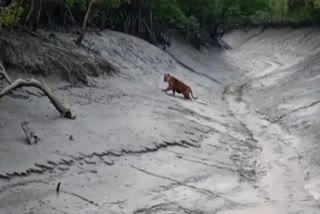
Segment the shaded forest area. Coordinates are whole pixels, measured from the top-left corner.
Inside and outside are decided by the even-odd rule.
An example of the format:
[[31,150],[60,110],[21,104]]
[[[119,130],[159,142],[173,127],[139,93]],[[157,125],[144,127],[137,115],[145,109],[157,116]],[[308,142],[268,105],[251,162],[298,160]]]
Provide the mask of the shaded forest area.
[[134,35],[142,38],[154,44],[168,44],[167,35],[172,32],[179,32],[196,47],[199,47],[210,41],[213,42],[226,30],[238,27],[252,25],[269,25],[273,26],[294,25],[306,25],[319,23],[320,17],[320,0],[0,0],[0,26],[24,25],[34,31],[38,28],[48,28],[56,30],[62,30],[75,32],[79,34],[79,39],[75,42],[80,46],[87,26],[94,28],[105,29],[110,29]]

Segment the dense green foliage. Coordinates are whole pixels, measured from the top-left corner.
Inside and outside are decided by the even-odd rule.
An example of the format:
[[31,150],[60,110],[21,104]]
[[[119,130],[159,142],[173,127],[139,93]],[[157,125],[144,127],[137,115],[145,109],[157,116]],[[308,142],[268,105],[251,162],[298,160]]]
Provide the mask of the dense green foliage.
[[11,25],[15,23],[20,21],[20,18],[23,12],[23,8],[17,3],[19,3],[18,0],[14,0],[6,7],[0,7],[0,26],[6,26]]
[[203,45],[205,41],[213,40],[219,36],[223,29],[238,27],[242,25],[265,25],[300,24],[317,23],[320,19],[320,0],[0,0],[0,25],[5,26],[15,24],[25,24],[29,26],[33,26],[34,31],[38,26],[54,28],[58,27],[67,30],[71,27],[76,27],[84,32],[87,22],[89,26],[103,29],[108,28],[136,35],[155,43],[159,42],[163,39],[162,34],[174,31],[178,31],[197,46]]

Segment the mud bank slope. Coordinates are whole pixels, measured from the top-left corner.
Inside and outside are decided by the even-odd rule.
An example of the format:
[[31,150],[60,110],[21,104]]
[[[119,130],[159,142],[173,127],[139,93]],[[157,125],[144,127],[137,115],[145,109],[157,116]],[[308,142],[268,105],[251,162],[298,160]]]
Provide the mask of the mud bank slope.
[[[214,48],[201,52],[176,39],[167,53],[137,38],[107,30],[100,34],[88,34],[87,39],[94,42],[93,48],[101,53],[101,60],[106,60],[120,71],[112,76],[87,77],[91,87],[76,86],[50,78],[46,79],[57,95],[68,102],[78,116],[75,121],[61,119],[45,98],[26,94],[27,100],[14,96],[7,97],[0,102],[0,213],[128,213],[145,214],[168,213],[217,213],[221,214],[258,213],[264,214],[303,213],[317,214],[319,210],[317,202],[317,183],[312,180],[318,175],[316,158],[317,100],[317,52],[318,31],[313,29],[293,30],[264,30],[256,29],[246,33],[239,31],[232,32],[223,38],[233,49],[225,52]],[[165,86],[162,75],[169,71],[189,84],[199,99],[195,101],[185,101],[179,96],[173,97],[160,91]],[[42,140],[39,144],[30,146],[25,144],[19,122],[29,121],[30,125]],[[65,35],[57,35],[70,45],[73,39]],[[61,181],[61,193],[55,193],[55,187]],[[14,77],[22,74],[13,72]],[[303,67],[307,72],[301,73]]]
[[[88,34],[87,40],[93,42],[90,47],[101,54],[101,59],[106,59],[121,71],[111,76],[107,75],[100,77],[87,77],[91,87],[74,86],[65,82],[59,83],[51,78],[46,80],[53,88],[54,93],[71,106],[77,116],[76,120],[72,121],[61,119],[45,97],[37,97],[27,94],[25,98],[7,97],[1,100],[0,109],[0,140],[1,144],[0,153],[0,173],[5,177],[11,177],[33,171],[42,171],[55,165],[72,162],[84,156],[132,153],[143,152],[170,145],[193,146],[198,146],[201,141],[210,131],[218,129],[225,129],[225,124],[229,124],[225,109],[225,104],[220,102],[225,76],[232,74],[232,68],[227,71],[228,65],[221,58],[218,51],[213,51],[207,54],[208,60],[213,77],[209,78],[196,72],[202,69],[194,56],[187,56],[194,51],[190,46],[176,53],[194,60],[187,68],[162,50],[140,39],[111,31],[107,31],[100,34]],[[195,102],[187,102],[180,98],[174,98],[165,94],[160,90],[168,86],[163,83],[163,75],[166,71],[180,77],[186,82],[190,84],[199,100]],[[19,124],[24,121],[29,121],[32,129],[43,140],[38,145],[29,147],[25,145],[24,136]],[[73,39],[71,35],[57,34],[59,39],[71,46]],[[44,53],[43,57],[37,57],[37,63],[46,64],[46,58]],[[55,45],[50,43],[42,51],[50,52],[50,47],[55,47],[55,51],[59,50]],[[79,49],[72,52],[80,52],[82,57],[86,54],[84,50]],[[12,76],[28,76],[21,73],[12,72]],[[201,60],[203,53],[193,54]],[[202,122],[213,123],[213,126]],[[25,58],[27,54],[19,54]],[[61,64],[68,60],[61,60]],[[64,56],[67,50],[63,49]],[[70,140],[71,134],[74,140]]]
[[[209,213],[231,207],[242,207],[249,203],[263,203],[266,197],[262,190],[254,188],[254,182],[259,180],[264,171],[259,165],[260,147],[256,143],[246,125],[231,114],[226,103],[222,99],[225,85],[237,79],[241,74],[224,56],[220,50],[214,49],[202,53],[181,42],[175,41],[169,50],[169,54],[137,38],[110,31],[106,31],[99,35],[88,34],[87,39],[94,42],[93,48],[101,53],[101,61],[106,59],[120,71],[111,75],[103,75],[99,77],[87,77],[91,87],[80,87],[56,80],[50,77],[45,79],[56,94],[70,105],[78,118],[74,121],[60,119],[45,97],[38,97],[20,92],[23,96],[10,96],[1,100],[0,107],[0,154],[1,183],[0,192],[0,213],[24,213],[25,211],[39,213],[54,213],[58,212],[77,213],[81,210],[85,213],[153,213],[165,211],[174,213],[205,212]],[[160,91],[167,86],[163,82],[163,74],[168,72],[175,75],[190,85],[199,99],[195,101],[184,101],[181,96],[173,97]],[[36,145],[26,145],[20,126],[21,121],[29,121],[31,127],[42,140]],[[72,37],[57,34],[64,43],[72,44]],[[60,195],[55,194],[55,186],[60,180],[62,185]],[[9,72],[13,76],[25,76],[18,72]],[[52,45],[56,49],[55,44],[50,44],[42,51],[47,51]],[[40,62],[44,58],[36,57]],[[245,199],[241,195],[249,195]],[[80,50],[83,56],[85,52]]]
[[[231,33],[225,36],[224,40],[235,48],[227,54],[241,64],[246,74],[245,80],[238,82],[242,87],[241,91],[242,99],[259,115],[267,120],[270,126],[278,124],[284,129],[286,133],[295,136],[285,142],[287,147],[291,149],[295,153],[302,171],[295,174],[303,174],[303,179],[302,183],[305,190],[316,200],[320,199],[319,165],[320,157],[319,137],[320,119],[320,88],[319,84],[320,70],[320,64],[319,60],[320,54],[320,30],[317,28],[307,28],[303,29],[281,29],[283,30],[270,29],[264,30],[260,29],[252,30],[247,32],[237,31]],[[277,150],[272,151],[280,154],[279,158],[287,155],[282,151]]]

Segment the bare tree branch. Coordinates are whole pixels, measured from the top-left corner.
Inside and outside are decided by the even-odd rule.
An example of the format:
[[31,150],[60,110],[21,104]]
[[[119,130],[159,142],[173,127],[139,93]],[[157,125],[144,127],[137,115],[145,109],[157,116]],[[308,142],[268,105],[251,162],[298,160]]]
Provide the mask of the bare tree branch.
[[69,108],[65,107],[59,99],[57,99],[48,86],[44,83],[32,78],[30,78],[25,80],[21,79],[18,79],[13,82],[8,86],[1,91],[0,94],[0,99],[12,91],[18,88],[25,87],[35,87],[39,89],[44,92],[45,95],[49,98],[51,102],[57,110],[61,115],[63,117],[71,119],[75,119],[75,118],[72,114]]
[[35,0],[32,0],[30,8],[25,20],[25,24],[27,24],[34,10],[34,8]]
[[42,10],[42,0],[39,0],[39,7],[37,16],[37,20],[36,24],[38,25],[40,21],[41,14]]
[[81,34],[78,38],[75,43],[76,43],[76,45],[80,46],[84,37],[84,36],[86,29],[87,22],[92,6],[94,3],[99,1],[101,0],[90,0],[85,16],[83,22],[82,26],[82,30]]

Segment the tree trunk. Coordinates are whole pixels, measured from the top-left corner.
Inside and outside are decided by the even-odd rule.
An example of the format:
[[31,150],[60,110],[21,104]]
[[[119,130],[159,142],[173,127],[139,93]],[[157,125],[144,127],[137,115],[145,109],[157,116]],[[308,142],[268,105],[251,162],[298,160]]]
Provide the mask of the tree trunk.
[[88,18],[93,4],[94,3],[99,0],[91,0],[89,3],[84,19],[82,27],[82,31],[80,36],[79,37],[76,41],[75,43],[79,46],[80,46],[84,37],[85,32]]
[[42,0],[38,0],[39,2],[39,6],[37,16],[35,21],[33,22],[32,27],[32,31],[36,32],[39,24],[42,10]]
[[70,8],[67,6],[66,7],[70,16],[76,27],[77,33],[80,33],[80,28],[79,30],[78,24],[75,19]]
[[14,18],[15,21],[17,21],[17,18],[19,9],[24,1],[25,0],[20,0],[15,9]]
[[42,0],[39,0],[39,7],[37,17],[37,26],[39,24],[42,10]]
[[28,13],[25,20],[25,24],[27,24],[33,12],[34,8],[35,0],[32,0],[29,12]]
[[80,35],[76,41],[75,44],[78,46],[80,46],[84,37],[85,32],[83,30]]

